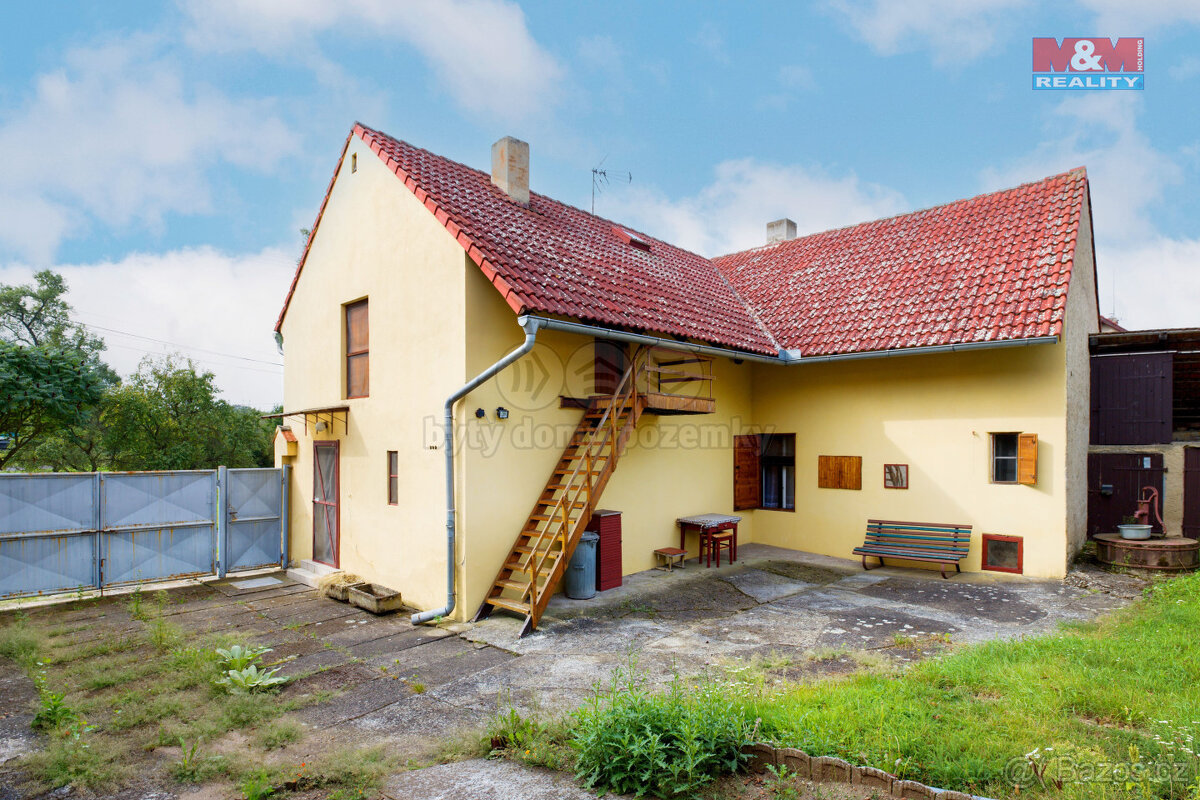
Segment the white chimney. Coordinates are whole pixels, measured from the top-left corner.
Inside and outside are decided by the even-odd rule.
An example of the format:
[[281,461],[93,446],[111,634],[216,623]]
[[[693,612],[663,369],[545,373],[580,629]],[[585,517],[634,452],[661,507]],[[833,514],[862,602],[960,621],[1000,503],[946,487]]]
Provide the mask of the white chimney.
[[767,243],[770,244],[782,241],[790,240],[796,238],[797,232],[797,225],[792,219],[784,218],[767,223]]
[[516,202],[528,207],[530,201],[529,184],[529,144],[513,137],[504,137],[492,145],[492,166],[491,181]]

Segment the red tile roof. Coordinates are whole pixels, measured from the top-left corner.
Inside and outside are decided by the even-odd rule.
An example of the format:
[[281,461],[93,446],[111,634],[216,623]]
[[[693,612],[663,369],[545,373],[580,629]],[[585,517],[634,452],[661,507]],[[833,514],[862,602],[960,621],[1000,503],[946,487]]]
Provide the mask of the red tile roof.
[[556,314],[602,325],[691,338],[748,351],[775,354],[780,349],[714,265],[707,259],[531,191],[529,207],[516,203],[492,183],[489,175],[359,125],[351,133],[361,138],[452,234],[516,312]]
[[1086,172],[1082,168],[1033,183],[899,216],[799,238],[713,259],[784,348],[809,356],[1060,335],[1087,186]]
[[[684,337],[763,354],[796,349],[803,356],[861,352],[1060,335],[1076,245],[1088,184],[1082,168],[1034,183],[891,218],[816,234],[710,260],[531,191],[529,207],[517,204],[491,183],[489,175],[356,124],[346,143],[358,135],[449,231],[517,313],[549,313],[612,327]],[[307,245],[275,329],[279,330],[308,253]],[[309,240],[315,235],[333,184],[332,180]]]

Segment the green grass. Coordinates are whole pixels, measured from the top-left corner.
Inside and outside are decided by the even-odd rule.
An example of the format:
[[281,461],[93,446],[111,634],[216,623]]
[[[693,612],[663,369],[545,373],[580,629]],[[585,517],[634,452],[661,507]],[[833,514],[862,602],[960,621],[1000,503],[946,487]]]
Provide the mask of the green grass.
[[[900,675],[860,674],[847,680],[776,690],[731,692],[742,715],[760,721],[761,735],[817,755],[834,755],[944,787],[976,789],[991,796],[1009,796],[1014,790],[1004,766],[1040,749],[1032,761],[1069,750],[1074,761],[1130,764],[1132,751],[1142,762],[1176,759],[1192,781],[1198,776],[1196,757],[1180,750],[1173,758],[1163,742],[1200,738],[1200,578],[1200,574],[1161,583],[1140,603],[1093,625],[1072,625],[1053,635],[961,648],[942,658],[920,663]],[[1185,784],[1156,788],[1153,796],[1189,797]],[[1043,791],[1036,778],[1021,791],[1035,795]]]
[[[107,602],[115,611],[128,611],[134,626],[131,631],[123,613],[109,614],[110,620],[73,631],[95,637],[79,643],[55,608],[0,616],[0,656],[10,658],[38,682],[41,701],[40,721],[47,734],[44,747],[19,765],[31,780],[24,790],[35,793],[69,784],[101,795],[144,770],[162,769],[164,783],[241,779],[258,766],[251,757],[226,758],[207,753],[201,743],[215,743],[231,731],[244,730],[265,749],[276,749],[302,738],[303,731],[298,724],[279,718],[291,711],[328,700],[336,692],[231,694],[213,684],[220,672],[217,648],[250,643],[225,633],[209,634],[186,630],[163,616],[171,604],[168,594],[134,592],[130,597]],[[172,765],[145,754],[157,747],[189,747],[191,753]],[[354,780],[362,779],[363,769],[353,769]],[[349,787],[324,776],[330,786]]]

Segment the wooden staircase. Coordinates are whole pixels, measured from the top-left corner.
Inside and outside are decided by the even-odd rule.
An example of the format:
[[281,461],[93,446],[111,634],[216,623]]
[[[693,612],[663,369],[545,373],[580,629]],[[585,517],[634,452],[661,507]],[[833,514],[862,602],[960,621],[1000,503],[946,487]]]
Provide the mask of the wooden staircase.
[[648,351],[642,350],[634,355],[614,394],[592,397],[573,435],[556,465],[474,619],[485,619],[498,607],[525,617],[521,637],[535,629],[605,488],[646,405],[645,393],[639,390],[639,383],[647,365]]

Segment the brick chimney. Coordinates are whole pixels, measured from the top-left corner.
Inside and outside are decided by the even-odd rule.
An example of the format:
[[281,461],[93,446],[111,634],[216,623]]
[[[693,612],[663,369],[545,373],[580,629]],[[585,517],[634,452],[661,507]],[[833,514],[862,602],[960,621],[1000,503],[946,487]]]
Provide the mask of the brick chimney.
[[797,232],[797,225],[792,219],[785,218],[767,223],[767,243],[770,244],[790,240],[796,238]]
[[492,164],[491,177],[492,183],[501,189],[513,200],[527,207],[530,201],[529,184],[529,144],[513,137],[505,137],[492,144]]

